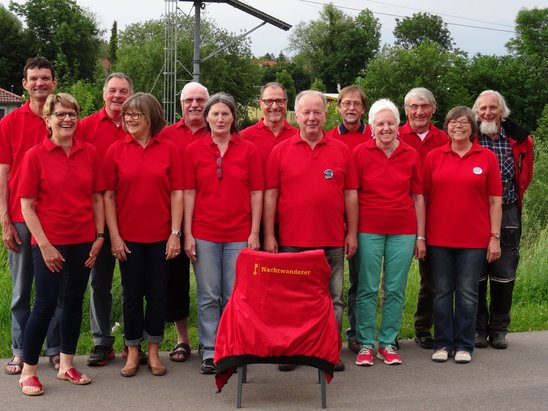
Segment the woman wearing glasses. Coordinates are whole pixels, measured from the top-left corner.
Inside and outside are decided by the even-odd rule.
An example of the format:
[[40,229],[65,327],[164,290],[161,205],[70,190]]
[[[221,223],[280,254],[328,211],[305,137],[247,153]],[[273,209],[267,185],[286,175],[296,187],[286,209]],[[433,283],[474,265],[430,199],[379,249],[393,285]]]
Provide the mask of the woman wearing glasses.
[[433,274],[434,296],[433,308],[434,314],[435,351],[431,358],[437,362],[444,362],[454,353],[455,363],[470,363],[474,345],[475,324],[478,299],[478,285],[480,273],[486,260],[490,262],[500,257],[500,236],[502,183],[497,159],[494,153],[473,142],[478,130],[473,112],[466,107],[460,106],[449,110],[444,123],[444,131],[451,137],[448,144],[430,152],[426,158],[424,170],[424,191],[427,202],[427,250]]
[[79,106],[74,97],[65,93],[48,96],[44,109],[44,114],[47,127],[51,135],[26,153],[18,195],[21,199],[22,213],[32,235],[33,268],[35,279],[35,302],[24,332],[24,365],[19,382],[24,395],[34,396],[43,394],[43,388],[37,377],[37,367],[39,354],[58,301],[62,309],[60,324],[61,352],[57,378],[78,385],[89,384],[92,380],[74,368],[73,362],[79,336],[82,317],[82,305],[90,271],[104,242],[104,211],[102,194],[104,183],[96,149],[92,145],[73,138],[78,122]]
[[236,104],[232,96],[223,93],[219,93],[210,97],[205,106],[204,114],[209,135],[190,144],[185,152],[184,167],[185,184],[184,197],[184,250],[194,265],[197,287],[199,350],[202,359],[201,374],[215,374],[216,368],[213,360],[215,337],[221,314],[231,294],[235,277],[235,263],[240,250],[247,247],[259,250],[259,231],[262,211],[263,183],[262,167],[257,149],[253,144],[238,135],[236,121]]
[[[106,221],[109,229],[113,256],[119,260],[123,290],[124,338],[129,351],[126,364],[121,371],[121,376],[128,377],[136,375],[139,368],[139,345],[144,338],[148,343],[148,367],[153,375],[160,376],[166,374],[166,367],[159,361],[158,346],[163,340],[166,305],[168,270],[167,260],[175,258],[182,251],[180,242],[183,205],[183,181],[181,161],[176,147],[172,142],[157,136],[165,124],[162,108],[154,96],[144,93],[136,93],[125,101],[122,107],[122,125],[128,136],[112,145],[107,152],[104,165],[106,182],[105,203]],[[146,309],[142,300],[146,298]]]

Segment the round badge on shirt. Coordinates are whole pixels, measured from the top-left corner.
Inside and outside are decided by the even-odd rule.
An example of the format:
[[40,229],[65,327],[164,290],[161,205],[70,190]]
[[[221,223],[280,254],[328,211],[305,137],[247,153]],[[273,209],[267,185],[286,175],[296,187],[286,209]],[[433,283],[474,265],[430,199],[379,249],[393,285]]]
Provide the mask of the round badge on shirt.
[[330,169],[326,169],[324,172],[324,178],[327,179],[332,179],[334,176],[334,172]]
[[483,172],[482,168],[480,167],[474,167],[473,169],[473,173],[477,175],[481,175]]

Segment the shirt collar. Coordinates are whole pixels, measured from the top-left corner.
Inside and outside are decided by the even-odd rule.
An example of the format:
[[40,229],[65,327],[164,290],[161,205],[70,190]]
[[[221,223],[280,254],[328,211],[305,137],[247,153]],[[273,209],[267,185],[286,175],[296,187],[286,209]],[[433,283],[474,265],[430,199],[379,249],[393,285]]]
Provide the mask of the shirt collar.
[[[342,124],[339,124],[338,129],[340,135],[343,135],[351,131],[345,127],[344,123],[340,123]],[[360,120],[360,125],[358,129],[357,130],[360,134],[364,134],[366,127],[365,122],[364,124],[363,120]]]

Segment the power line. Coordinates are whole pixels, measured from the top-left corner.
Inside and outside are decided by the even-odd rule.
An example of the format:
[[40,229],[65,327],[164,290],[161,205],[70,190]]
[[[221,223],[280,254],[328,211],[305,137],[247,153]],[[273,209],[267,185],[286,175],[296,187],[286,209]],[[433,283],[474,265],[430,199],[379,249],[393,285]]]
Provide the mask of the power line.
[[[502,32],[510,33],[514,34],[516,32],[513,30],[509,30],[493,28],[486,27],[482,26],[468,25],[456,23],[448,22],[443,21],[445,24],[455,26],[473,28],[484,30]],[[407,18],[408,16],[387,13],[372,11],[374,14],[392,17],[401,18]],[[310,0],[298,0],[305,3],[324,6],[328,4],[322,2]],[[352,7],[344,6],[338,6],[337,4],[336,8],[349,10],[356,11],[362,11],[362,9]],[[481,22],[489,24],[497,24],[479,20],[467,19],[469,20]],[[463,17],[453,16],[453,17],[457,18],[468,19]],[[421,11],[421,10],[409,8],[412,10]],[[388,4],[387,2],[383,4]]]

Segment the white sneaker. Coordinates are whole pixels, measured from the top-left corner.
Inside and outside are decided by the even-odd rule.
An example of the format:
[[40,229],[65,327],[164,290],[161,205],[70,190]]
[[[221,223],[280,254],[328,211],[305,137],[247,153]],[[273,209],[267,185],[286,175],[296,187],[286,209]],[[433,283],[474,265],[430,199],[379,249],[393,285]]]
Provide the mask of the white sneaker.
[[448,360],[449,355],[448,351],[444,348],[443,348],[436,350],[431,357],[433,361],[438,362],[444,362]]
[[465,364],[470,362],[471,360],[471,355],[469,352],[465,351],[457,351],[454,359],[456,363],[458,363]]

